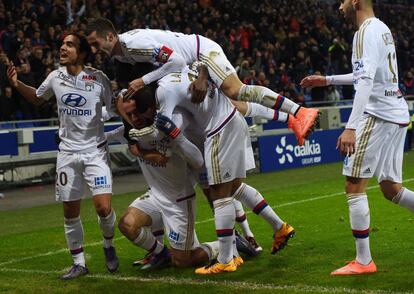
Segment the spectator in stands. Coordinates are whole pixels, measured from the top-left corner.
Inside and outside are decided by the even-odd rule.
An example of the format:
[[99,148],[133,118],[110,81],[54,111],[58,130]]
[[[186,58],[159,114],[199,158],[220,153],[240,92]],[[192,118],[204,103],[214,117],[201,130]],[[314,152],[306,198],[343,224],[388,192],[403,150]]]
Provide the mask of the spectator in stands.
[[8,121],[13,120],[15,119],[14,114],[17,108],[17,106],[13,97],[13,92],[11,86],[6,86],[0,95],[0,120],[3,121]]
[[[296,83],[304,73],[312,73],[318,70],[328,74],[334,72],[339,74],[351,72],[349,60],[351,52],[350,44],[353,36],[353,26],[349,23],[340,24],[336,9],[337,4],[322,0],[308,1],[265,0],[257,2],[224,0],[218,1],[210,1],[206,6],[196,1],[189,4],[185,1],[133,1],[123,0],[111,1],[60,0],[38,1],[20,0],[22,1],[0,1],[0,46],[16,65],[30,62],[33,70],[37,68],[33,63],[34,55],[41,54],[32,48],[40,44],[43,48],[43,63],[46,67],[58,65],[55,58],[61,37],[70,30],[81,31],[88,17],[106,17],[114,21],[122,32],[135,28],[167,29],[204,35],[213,39],[221,45],[230,62],[238,68],[238,73],[242,81],[248,76],[251,69],[255,69],[257,74],[263,71],[269,81],[270,88],[277,92],[290,87],[290,81]],[[395,35],[400,72],[401,86],[406,82],[406,76],[409,71],[413,72],[414,62],[414,47],[410,45],[412,41],[412,32],[410,20],[414,15],[414,7],[410,5],[392,5],[382,1],[374,7],[379,13],[380,18],[389,24]],[[353,91],[352,87],[339,87],[341,98],[352,99]],[[110,75],[115,65],[104,62],[98,66]],[[413,91],[407,79],[409,93]],[[403,20],[397,15],[405,15]],[[101,58],[96,57],[98,64]],[[92,60],[91,65],[96,66]]]
[[414,95],[414,80],[413,73],[410,71],[408,71],[405,75],[403,82],[405,89],[405,95]]

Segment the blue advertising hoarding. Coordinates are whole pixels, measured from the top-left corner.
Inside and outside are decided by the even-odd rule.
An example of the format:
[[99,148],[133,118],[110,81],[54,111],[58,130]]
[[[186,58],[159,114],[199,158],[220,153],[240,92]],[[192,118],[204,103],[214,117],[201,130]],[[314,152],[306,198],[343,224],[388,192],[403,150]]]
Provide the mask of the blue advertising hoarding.
[[318,164],[342,161],[344,157],[340,155],[339,151],[336,148],[337,139],[343,130],[341,129],[334,130],[318,131],[312,134],[308,140],[307,139],[304,146],[298,146],[294,134],[287,134],[258,137],[259,150],[260,172],[266,172],[301,167]]

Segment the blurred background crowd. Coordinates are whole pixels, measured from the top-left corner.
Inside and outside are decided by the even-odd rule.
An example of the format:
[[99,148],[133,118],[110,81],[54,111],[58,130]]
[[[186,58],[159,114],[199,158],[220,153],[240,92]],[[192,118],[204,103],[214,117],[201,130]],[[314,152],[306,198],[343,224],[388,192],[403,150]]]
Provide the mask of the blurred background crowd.
[[[196,33],[214,40],[222,46],[228,58],[236,68],[241,80],[248,84],[264,85],[302,104],[331,105],[332,101],[353,98],[353,86],[323,88],[304,91],[299,86],[300,79],[309,74],[339,74],[352,72],[350,60],[352,39],[355,29],[351,23],[344,22],[338,10],[339,1],[305,0],[298,1],[284,0],[242,1],[226,0],[142,0],[138,1],[124,0],[40,0],[36,1],[22,0],[1,0],[0,5],[0,121],[56,117],[56,110],[53,101],[40,107],[31,106],[9,86],[5,74],[6,62],[11,59],[17,67],[19,79],[37,88],[48,74],[58,66],[58,50],[62,36],[71,31],[84,33],[88,18],[106,17],[112,20],[120,33],[135,28],[150,28],[177,31],[189,34]],[[376,15],[390,27],[396,42],[401,90],[406,94],[414,95],[414,45],[414,36],[411,24],[414,17],[414,6],[410,0],[384,1],[374,1]],[[119,88],[114,76],[115,68],[114,63],[99,52],[88,60],[91,65],[104,71],[111,78],[114,91]]]

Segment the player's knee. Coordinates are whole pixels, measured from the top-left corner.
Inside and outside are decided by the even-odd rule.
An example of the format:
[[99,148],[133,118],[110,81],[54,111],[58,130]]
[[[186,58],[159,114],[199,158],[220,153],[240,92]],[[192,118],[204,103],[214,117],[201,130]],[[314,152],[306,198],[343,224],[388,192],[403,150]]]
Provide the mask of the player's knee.
[[102,203],[95,206],[96,210],[96,211],[99,216],[104,217],[108,216],[111,212],[112,209],[110,203]]
[[130,239],[134,237],[134,232],[140,229],[139,227],[135,226],[135,222],[132,220],[134,219],[127,214],[120,219],[120,220],[118,224],[118,227],[122,234],[128,238]]
[[398,185],[398,184],[393,183],[386,181],[384,181],[380,183],[380,187],[384,197],[388,200],[391,201],[393,201],[393,199],[398,193],[400,189]]
[[345,191],[347,194],[354,193],[364,193],[365,191],[365,186],[361,183],[361,179],[357,178],[349,177],[348,176],[345,185]]

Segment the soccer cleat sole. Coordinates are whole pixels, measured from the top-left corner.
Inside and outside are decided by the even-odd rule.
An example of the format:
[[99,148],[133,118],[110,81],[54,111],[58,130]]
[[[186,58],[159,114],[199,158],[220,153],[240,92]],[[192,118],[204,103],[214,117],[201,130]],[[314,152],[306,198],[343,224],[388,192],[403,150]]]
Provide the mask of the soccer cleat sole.
[[318,125],[320,121],[321,112],[319,110],[317,116],[315,119],[312,125],[307,131],[304,136],[304,139],[307,139],[315,130],[316,125]]
[[288,241],[296,235],[296,233],[294,229],[293,231],[289,233],[286,237],[285,241],[281,244],[280,244],[279,248],[275,249],[272,248],[272,250],[271,254],[273,255],[277,253],[281,250],[285,248],[288,243]]

